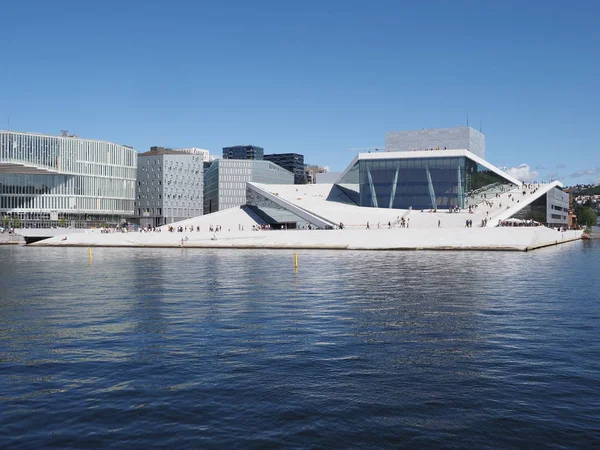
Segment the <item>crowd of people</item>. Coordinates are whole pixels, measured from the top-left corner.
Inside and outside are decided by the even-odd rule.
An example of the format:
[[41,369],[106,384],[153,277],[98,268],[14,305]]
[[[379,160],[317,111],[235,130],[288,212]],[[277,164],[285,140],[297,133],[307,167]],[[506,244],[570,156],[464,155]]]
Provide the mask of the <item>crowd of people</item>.
[[501,227],[532,227],[543,226],[540,223],[532,220],[523,220],[513,219],[509,219],[507,220],[499,220],[498,222],[498,226]]
[[440,146],[433,148],[425,148],[413,149],[411,150],[418,151],[430,151],[443,150],[447,150],[447,147],[438,147]]
[[[180,226],[175,227],[170,225],[166,227],[168,232],[201,232],[201,226]],[[271,230],[275,229],[269,224],[254,224],[251,229],[254,231],[258,231]],[[215,233],[224,231],[222,225],[216,225],[210,224],[207,231],[211,233]],[[244,231],[246,227],[242,224],[238,224],[238,231]],[[148,227],[147,231],[156,231],[161,232],[160,228],[152,228]],[[285,230],[289,228],[287,225],[282,225],[279,229]],[[310,223],[306,229],[312,229]],[[228,228],[227,231],[230,232],[232,228]]]

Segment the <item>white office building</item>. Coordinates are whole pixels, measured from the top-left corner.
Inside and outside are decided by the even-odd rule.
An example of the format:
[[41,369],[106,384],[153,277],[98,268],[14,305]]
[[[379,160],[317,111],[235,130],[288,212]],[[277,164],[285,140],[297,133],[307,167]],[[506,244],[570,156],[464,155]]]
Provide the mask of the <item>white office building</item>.
[[117,225],[133,214],[134,208],[137,155],[133,148],[104,141],[84,139],[66,133],[56,136],[24,132],[0,131],[0,216],[4,225],[20,227],[43,228],[53,226],[83,227]]

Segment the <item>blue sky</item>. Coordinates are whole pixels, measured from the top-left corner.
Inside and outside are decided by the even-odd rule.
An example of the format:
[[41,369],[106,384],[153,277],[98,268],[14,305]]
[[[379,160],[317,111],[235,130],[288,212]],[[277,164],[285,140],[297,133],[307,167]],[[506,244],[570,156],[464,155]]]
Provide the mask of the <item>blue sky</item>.
[[206,148],[219,155],[223,146],[249,143],[265,147],[265,152],[303,152],[306,162],[325,165],[342,171],[353,155],[348,148],[383,146],[387,131],[466,125],[467,113],[470,125],[486,133],[488,161],[510,168],[525,164],[542,179],[559,178],[567,184],[600,181],[600,26],[600,2],[516,1],[263,1],[66,1],[0,0],[0,127],[18,130],[57,134],[63,128],[84,137],[102,139],[130,145],[143,152],[153,145]]

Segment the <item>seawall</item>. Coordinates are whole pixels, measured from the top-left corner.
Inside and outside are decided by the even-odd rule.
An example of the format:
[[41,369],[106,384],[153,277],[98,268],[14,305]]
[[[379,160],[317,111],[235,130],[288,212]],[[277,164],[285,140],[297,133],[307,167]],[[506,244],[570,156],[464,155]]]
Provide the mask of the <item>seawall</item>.
[[543,227],[500,227],[496,228],[411,229],[331,230],[294,230],[230,232],[226,231],[217,233],[201,232],[102,233],[95,230],[84,233],[59,236],[32,244],[30,246],[130,247],[207,248],[306,249],[385,250],[479,250],[528,251],[581,239],[583,231],[570,231],[560,232]]

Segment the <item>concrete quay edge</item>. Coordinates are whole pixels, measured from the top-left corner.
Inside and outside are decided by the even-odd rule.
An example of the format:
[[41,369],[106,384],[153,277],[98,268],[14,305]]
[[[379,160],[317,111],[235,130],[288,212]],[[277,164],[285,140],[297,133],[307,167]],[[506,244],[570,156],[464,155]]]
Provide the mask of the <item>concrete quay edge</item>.
[[[80,235],[70,240],[62,240],[58,237],[37,242],[29,246],[56,247],[117,247],[140,248],[209,248],[232,249],[332,250],[393,251],[417,251],[421,250],[450,251],[520,251],[525,252],[569,242],[580,240],[583,233],[574,231],[564,233],[546,229],[542,231],[531,229],[511,235],[503,231],[482,231],[476,242],[471,242],[464,238],[457,239],[450,235],[439,239],[423,239],[422,235],[409,240],[409,236],[400,237],[398,234],[390,243],[388,239],[380,239],[386,235],[366,234],[338,235],[333,239],[322,239],[335,236],[321,234],[319,239],[318,234],[303,235],[304,239],[296,239],[299,235],[275,232],[258,236],[221,236],[215,239],[207,234],[186,240],[179,234],[159,236],[155,235],[109,235],[99,236],[98,234]],[[287,243],[284,239],[294,236]],[[357,242],[356,235],[363,238]],[[330,230],[322,233],[332,233]]]

